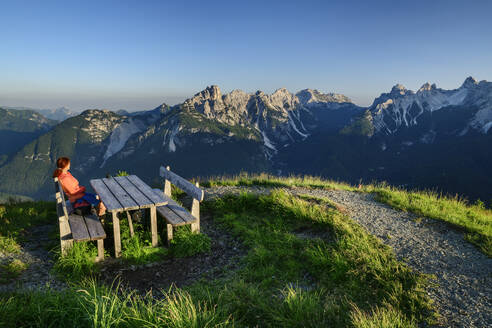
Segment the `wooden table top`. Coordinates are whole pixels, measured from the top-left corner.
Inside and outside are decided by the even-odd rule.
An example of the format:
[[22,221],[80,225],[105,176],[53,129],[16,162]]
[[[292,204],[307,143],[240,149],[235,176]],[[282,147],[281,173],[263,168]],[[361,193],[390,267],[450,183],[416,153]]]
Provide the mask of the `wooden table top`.
[[168,197],[163,194],[156,193],[152,188],[135,175],[130,175],[128,176],[124,176],[90,180],[90,184],[99,196],[106,207],[108,212],[117,212],[147,208],[154,206],[168,205]]

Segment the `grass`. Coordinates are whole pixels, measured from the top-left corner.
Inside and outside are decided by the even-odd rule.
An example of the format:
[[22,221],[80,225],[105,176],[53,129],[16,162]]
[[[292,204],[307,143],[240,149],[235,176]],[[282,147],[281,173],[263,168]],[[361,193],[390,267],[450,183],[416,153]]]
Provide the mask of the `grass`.
[[[337,210],[334,204],[322,199],[298,198],[281,191],[275,191],[269,196],[242,194],[204,203],[203,211],[213,216],[214,221],[242,242],[247,251],[238,268],[229,270],[220,278],[213,280],[200,280],[183,289],[173,287],[163,292],[164,297],[156,299],[150,294],[140,296],[118,285],[102,286],[93,280],[84,281],[64,292],[33,292],[9,294],[0,294],[0,326],[33,327],[53,326],[78,327],[158,327],[254,327],[318,327],[322,326],[345,327],[416,327],[419,322],[432,322],[433,318],[430,302],[424,291],[426,277],[411,271],[406,265],[397,261],[392,251]],[[300,238],[299,234],[325,237]],[[191,241],[191,245],[204,244],[200,241]]]
[[464,199],[457,196],[451,197],[431,191],[409,191],[390,186],[384,183],[377,184],[363,185],[360,189],[345,183],[327,180],[318,177],[304,176],[279,177],[267,174],[260,174],[252,175],[243,173],[236,176],[214,177],[203,183],[204,187],[225,186],[248,186],[281,187],[285,188],[300,187],[334,190],[333,189],[353,191],[374,193],[378,201],[385,203],[396,209],[412,212],[417,215],[447,222],[456,227],[465,231],[465,239],[474,244],[485,254],[492,258],[492,210],[486,208],[482,202],[478,201],[474,204],[470,204]]
[[4,265],[0,265],[0,284],[4,284],[9,282],[16,278],[24,271],[28,268],[28,265],[18,259],[15,259]]
[[211,177],[201,184],[204,187],[227,186],[251,186],[276,187],[301,187],[325,189],[355,190],[355,188],[346,183],[326,180],[319,177],[309,176],[297,176],[281,177],[265,173],[255,174],[251,174],[243,172],[238,175],[232,176],[225,176]]
[[189,226],[184,226],[176,228],[174,233],[174,237],[171,241],[171,244],[169,249],[170,255],[177,258],[190,257],[196,254],[201,253],[206,253],[210,252],[211,246],[211,241],[210,237],[205,234],[201,233],[200,234],[192,233]]
[[85,277],[97,274],[100,269],[100,265],[94,261],[97,254],[97,249],[91,242],[76,242],[68,251],[66,255],[62,257],[59,248],[55,251],[56,259],[53,270],[60,279],[74,282],[82,280]]
[[25,234],[28,229],[41,224],[55,224],[57,216],[54,202],[49,202],[39,201],[37,202],[11,202],[0,206],[0,252],[7,253],[15,253],[19,251],[20,247],[20,243],[25,238]]
[[163,299],[159,300],[152,298],[151,293],[141,297],[133,292],[121,289],[119,285],[107,286],[101,286],[93,280],[85,280],[77,286],[63,292],[49,292],[37,291],[13,294],[0,294],[0,326],[5,327],[174,327],[178,328],[191,327],[221,327],[232,326],[230,321],[222,310],[211,305],[205,300],[198,302],[192,299],[191,295],[183,290],[169,290]]

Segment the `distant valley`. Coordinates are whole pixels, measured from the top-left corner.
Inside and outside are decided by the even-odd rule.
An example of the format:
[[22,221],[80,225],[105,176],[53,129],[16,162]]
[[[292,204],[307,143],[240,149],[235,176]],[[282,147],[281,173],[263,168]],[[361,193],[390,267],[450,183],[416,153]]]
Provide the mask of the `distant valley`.
[[174,107],[163,104],[152,110],[132,113],[123,111],[89,110],[57,120],[33,111],[24,111],[4,108],[0,110],[0,192],[24,195],[37,198],[49,198],[52,191],[51,173],[58,156],[69,156],[72,160],[72,172],[86,186],[90,178],[104,176],[122,170],[137,174],[155,185],[159,184],[158,167],[163,164],[170,165],[179,174],[190,177],[249,172],[268,172],[281,175],[308,174],[352,182],[385,181],[408,188],[428,188],[452,194],[458,193],[472,199],[491,200],[492,136],[492,83],[467,78],[461,86],[453,90],[444,90],[427,83],[415,92],[398,85],[375,99],[372,105],[366,108],[360,107],[343,95],[305,89],[294,94],[282,88],[269,95],[262,92],[250,93],[236,90],[223,95],[218,85],[209,87]]

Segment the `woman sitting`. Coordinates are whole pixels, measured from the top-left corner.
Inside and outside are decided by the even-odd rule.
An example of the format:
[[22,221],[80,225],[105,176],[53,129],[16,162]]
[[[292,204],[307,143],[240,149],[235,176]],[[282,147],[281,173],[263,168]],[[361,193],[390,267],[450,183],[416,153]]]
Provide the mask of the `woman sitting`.
[[57,177],[64,191],[68,196],[70,202],[73,208],[75,209],[85,204],[90,205],[97,207],[98,215],[99,216],[105,215],[106,209],[103,203],[99,200],[99,196],[86,192],[86,188],[83,186],[79,186],[79,183],[77,179],[73,177],[69,171],[70,167],[70,159],[66,157],[62,157],[57,159],[57,167],[53,174],[53,177]]

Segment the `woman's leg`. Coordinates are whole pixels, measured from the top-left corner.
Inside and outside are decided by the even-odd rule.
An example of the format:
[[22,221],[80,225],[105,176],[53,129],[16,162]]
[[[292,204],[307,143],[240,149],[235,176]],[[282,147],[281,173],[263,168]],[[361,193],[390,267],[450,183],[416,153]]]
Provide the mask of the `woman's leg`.
[[106,212],[106,208],[100,199],[98,195],[93,194],[89,193],[87,193],[83,196],[83,200],[84,199],[91,204],[96,207],[98,212],[98,216],[101,216],[105,214]]

